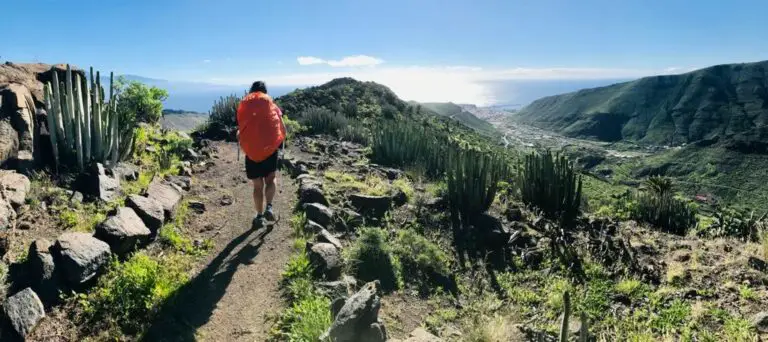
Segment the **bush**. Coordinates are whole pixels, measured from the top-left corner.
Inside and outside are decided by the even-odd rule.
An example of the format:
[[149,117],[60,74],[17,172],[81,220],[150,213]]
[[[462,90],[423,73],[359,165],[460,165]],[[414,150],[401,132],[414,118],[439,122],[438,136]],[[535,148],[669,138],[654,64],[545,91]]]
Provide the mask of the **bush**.
[[445,168],[445,158],[444,153],[448,146],[449,142],[447,138],[427,125],[420,126],[413,123],[387,121],[374,129],[371,142],[372,154],[372,161],[379,164],[398,167],[423,166],[426,174],[432,177],[442,176]]
[[83,317],[88,323],[103,322],[112,325],[117,325],[125,333],[130,334],[140,331],[144,325],[150,321],[160,305],[163,303],[188,281],[189,260],[181,256],[173,256],[154,258],[139,252],[126,262],[121,264],[118,260],[113,260],[107,273],[99,279],[98,285],[87,295],[80,295],[80,303],[83,308]]
[[330,300],[323,296],[313,292],[306,297],[297,300],[287,309],[281,315],[277,324],[277,331],[273,333],[278,341],[319,341],[319,338],[332,323],[332,319],[330,309]]
[[670,192],[663,195],[659,195],[655,193],[640,192],[634,195],[634,200],[635,204],[632,209],[631,218],[640,221],[650,224],[665,231],[676,234],[684,235],[690,227],[695,224],[695,210],[684,201],[674,197]]
[[124,77],[119,77],[114,87],[119,98],[117,102],[117,109],[121,126],[128,124],[132,126],[136,122],[143,122],[152,124],[158,122],[162,116],[162,103],[168,96],[168,91],[152,86],[148,86],[142,83],[135,81],[127,82]]
[[412,230],[400,230],[392,244],[394,254],[398,259],[402,265],[403,273],[408,275],[409,279],[415,279],[428,289],[430,282],[437,280],[436,278],[446,279],[450,277],[450,266],[451,260],[450,256],[437,245],[426,238]]
[[549,151],[543,154],[533,152],[525,157],[521,166],[517,181],[522,201],[526,204],[541,210],[544,215],[552,219],[557,219],[563,224],[570,224],[578,216],[582,199],[582,185],[581,176],[577,174],[573,166],[565,156],[559,155],[554,155]]
[[376,228],[361,228],[359,231],[359,236],[355,243],[348,251],[347,260],[353,274],[359,279],[366,282],[380,280],[382,288],[386,291],[395,290],[401,288],[401,265],[393,253],[387,242],[387,234],[384,230]]
[[363,145],[368,145],[368,135],[365,129],[356,121],[350,120],[350,123],[354,123],[342,128],[338,132],[338,138],[343,141],[346,141],[356,143]]
[[766,221],[766,213],[759,217],[753,212],[749,212],[745,210],[728,207],[718,207],[714,210],[712,223],[705,226],[700,221],[700,227],[696,234],[700,236],[713,238],[716,237],[734,237],[753,242],[758,242],[761,238],[760,234],[768,228],[768,221]]

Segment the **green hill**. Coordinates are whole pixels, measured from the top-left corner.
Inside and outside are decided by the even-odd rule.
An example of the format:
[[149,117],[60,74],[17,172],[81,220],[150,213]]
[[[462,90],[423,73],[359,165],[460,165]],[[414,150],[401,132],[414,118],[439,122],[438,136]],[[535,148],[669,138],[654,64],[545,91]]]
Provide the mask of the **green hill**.
[[448,102],[450,103],[419,103],[422,107],[439,115],[453,119],[468,127],[473,129],[482,134],[489,136],[497,135],[498,133],[494,126],[488,122],[477,117],[473,114],[464,110],[463,108],[455,104]]
[[753,144],[764,145],[768,138],[768,77],[768,61],[753,63],[718,65],[684,74],[648,77],[629,82],[542,98],[523,108],[509,119],[562,133],[568,136],[590,138],[606,141],[626,140],[657,145],[676,145],[705,139],[722,138],[739,141],[743,144]]

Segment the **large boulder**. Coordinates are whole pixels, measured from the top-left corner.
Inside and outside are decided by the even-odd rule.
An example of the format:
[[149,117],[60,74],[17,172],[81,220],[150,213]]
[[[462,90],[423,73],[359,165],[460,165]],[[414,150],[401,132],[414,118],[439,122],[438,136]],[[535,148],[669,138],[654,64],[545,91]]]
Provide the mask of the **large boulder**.
[[343,246],[340,240],[330,233],[327,229],[321,229],[317,232],[316,236],[316,240],[320,242],[329,243],[333,245],[335,247],[340,250],[344,247]]
[[27,194],[30,190],[31,182],[26,176],[12,171],[0,171],[0,189],[5,197],[15,209],[21,206],[25,203]]
[[2,98],[2,111],[3,117],[10,117],[11,123],[18,135],[19,141],[19,149],[30,152],[34,152],[34,119],[36,112],[36,106],[30,91],[26,86],[16,83],[11,83],[4,86],[0,86],[0,98]]
[[124,255],[147,243],[151,234],[151,232],[133,209],[126,207],[121,207],[117,209],[116,214],[108,218],[97,227],[95,233],[95,237],[108,243],[113,253],[120,255]]
[[58,291],[59,287],[56,267],[51,250],[53,246],[52,243],[44,239],[40,239],[33,242],[30,246],[27,259],[27,264],[29,275],[29,279],[33,288],[37,291],[46,302],[52,301],[57,299]]
[[357,342],[361,341],[372,342],[383,342],[387,340],[386,330],[382,322],[379,321],[378,315],[381,304],[381,299],[379,293],[379,286],[377,281],[367,284],[359,291],[345,301],[343,306],[336,315],[331,327],[325,332],[321,338],[323,341],[346,342]]
[[354,288],[357,283],[355,278],[348,275],[343,275],[340,280],[332,281],[322,281],[315,284],[317,289],[322,293],[330,298],[346,298],[354,294]]
[[318,243],[312,244],[310,243],[307,249],[310,262],[314,268],[313,275],[318,278],[324,278],[328,280],[337,280],[341,275],[343,260],[340,251],[333,244],[327,243]]
[[192,182],[191,177],[185,176],[170,176],[166,177],[166,179],[169,183],[177,186],[183,190],[188,192],[191,188]]
[[103,201],[108,202],[115,200],[120,194],[121,189],[119,180],[108,173],[102,163],[94,163],[89,168],[88,172],[81,174],[79,180],[82,192],[95,197]]
[[332,210],[326,206],[322,204],[318,203],[307,203],[303,205],[305,211],[307,219],[315,222],[319,224],[324,227],[328,227],[333,221],[334,214]]
[[360,194],[353,194],[349,196],[350,204],[359,212],[364,216],[375,217],[383,217],[386,212],[390,209],[392,202],[392,197],[388,196],[376,196]]
[[138,179],[139,175],[139,167],[133,164],[127,163],[120,163],[111,170],[113,177],[122,180],[130,181],[134,181]]
[[45,317],[45,313],[43,305],[36,293],[30,288],[26,288],[7,299],[3,306],[6,314],[16,332],[24,339],[32,332],[40,320]]
[[162,205],[154,199],[137,195],[130,195],[126,200],[126,206],[133,209],[142,220],[149,230],[154,234],[162,227],[165,217],[164,209]]
[[153,180],[150,184],[147,190],[147,197],[151,198],[160,203],[164,211],[166,220],[170,220],[174,216],[179,203],[182,199],[182,193],[176,188],[168,184],[158,180]]
[[88,281],[98,274],[108,262],[110,257],[110,247],[107,243],[96,238],[86,233],[69,232],[61,235],[55,243],[53,251],[57,266],[61,266],[63,274],[71,285],[76,286],[80,285]]

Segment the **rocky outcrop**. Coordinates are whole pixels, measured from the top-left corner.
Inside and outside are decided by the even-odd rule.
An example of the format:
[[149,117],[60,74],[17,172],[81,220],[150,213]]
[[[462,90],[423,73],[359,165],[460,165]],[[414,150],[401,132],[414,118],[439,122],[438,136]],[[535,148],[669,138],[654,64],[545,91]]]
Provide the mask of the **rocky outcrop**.
[[54,246],[54,256],[57,266],[61,266],[63,274],[71,285],[76,286],[83,284],[95,276],[109,260],[110,254],[110,246],[106,243],[86,233],[64,233],[59,237]]
[[166,220],[170,220],[174,215],[178,206],[178,205],[182,198],[182,194],[179,189],[168,184],[158,180],[154,180],[150,184],[147,190],[147,197],[148,197],[160,203],[163,208]]
[[162,226],[165,219],[165,215],[163,207],[160,203],[150,198],[137,195],[130,195],[126,200],[126,206],[133,209],[142,220],[146,226],[152,233],[154,235]]
[[16,218],[17,216],[15,211],[9,202],[4,198],[0,197],[0,231],[14,228],[16,223]]
[[443,340],[436,336],[430,333],[423,328],[420,327],[413,330],[409,335],[409,337],[404,340],[394,339],[389,340],[389,342],[442,342]]
[[26,176],[12,171],[4,171],[0,171],[0,191],[2,191],[3,195],[14,208],[17,208],[21,206],[25,203],[27,194],[30,190],[31,182]]
[[45,315],[44,307],[36,293],[30,287],[25,289],[8,298],[3,306],[6,314],[16,332],[24,339],[33,331],[37,324]]
[[378,281],[367,283],[359,292],[345,300],[343,305],[335,316],[332,324],[328,331],[326,331],[320,339],[324,341],[345,342],[356,342],[360,341],[373,342],[383,342],[387,340],[386,330],[383,323],[379,320],[378,315],[381,304],[381,298],[379,294],[379,286]]
[[98,225],[95,232],[95,237],[107,243],[110,247],[113,253],[120,255],[124,255],[132,251],[148,242],[151,232],[146,226],[138,215],[131,208],[123,207],[117,209],[117,213]]
[[333,245],[329,243],[316,243],[314,244],[308,243],[307,249],[310,262],[314,268],[313,275],[318,278],[323,278],[329,280],[337,280],[341,275],[343,260],[339,250]]

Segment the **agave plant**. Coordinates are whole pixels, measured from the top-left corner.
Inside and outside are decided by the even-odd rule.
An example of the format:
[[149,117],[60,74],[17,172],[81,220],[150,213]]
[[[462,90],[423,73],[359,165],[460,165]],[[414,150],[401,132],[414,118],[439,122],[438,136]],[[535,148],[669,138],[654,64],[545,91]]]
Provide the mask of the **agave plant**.
[[[71,67],[67,65],[64,82],[60,82],[57,70],[52,69],[53,80],[45,85],[45,97],[48,125],[56,169],[65,158],[74,155],[78,169],[83,170],[86,164],[93,160],[115,164],[129,154],[132,147],[132,128],[121,130],[116,108],[117,100],[112,88],[113,74],[110,74],[110,89],[109,100],[105,101],[104,90],[101,85],[99,72],[94,75],[93,69],[90,70],[90,82],[77,73],[73,73]],[[129,137],[121,139],[122,132],[129,132]]]

